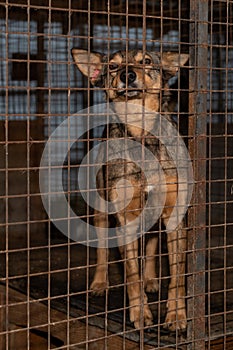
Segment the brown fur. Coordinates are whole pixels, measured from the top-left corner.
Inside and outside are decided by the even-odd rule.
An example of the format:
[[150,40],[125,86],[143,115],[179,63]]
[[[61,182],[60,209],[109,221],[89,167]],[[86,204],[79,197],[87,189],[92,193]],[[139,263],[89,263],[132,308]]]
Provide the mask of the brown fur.
[[[121,51],[114,54],[109,58],[105,55],[80,49],[73,49],[72,52],[75,63],[83,74],[89,77],[91,84],[105,88],[108,101],[119,102],[129,101],[154,112],[160,112],[162,103],[162,91],[166,91],[168,78],[176,74],[179,67],[185,64],[189,55],[172,53],[143,52],[134,50],[126,52]],[[185,285],[185,265],[186,233],[181,223],[177,229],[167,235],[167,241],[171,279],[169,286],[165,326],[171,330],[186,328]],[[133,163],[126,163],[122,165],[109,162],[107,174],[108,174],[107,183],[104,183],[104,175],[99,173],[97,180],[100,195],[104,198],[113,201],[116,196],[116,183],[121,178],[130,180],[133,190],[133,198],[124,210],[119,210],[116,215],[118,225],[124,225],[130,222],[141,213],[145,201],[146,185]],[[121,240],[118,241],[121,254],[126,260],[126,275],[130,317],[136,328],[140,328],[144,325],[149,326],[153,324],[152,314],[148,305],[146,294],[141,295],[141,289],[138,260],[138,240],[134,241],[124,246]],[[158,279],[156,275],[155,258],[158,242],[157,237],[151,236],[148,241],[146,248],[146,256],[144,274],[144,285],[147,292],[154,292],[159,290]],[[166,185],[166,199],[164,209],[161,215],[165,228],[177,198],[177,175],[175,169],[166,168],[167,159],[163,159],[165,152],[160,151],[161,163],[165,163]],[[108,249],[97,248],[97,267],[91,287],[94,293],[101,295],[108,286],[107,273]],[[108,215],[100,210],[95,212],[94,222],[101,247],[104,239],[98,231],[98,227],[108,228]],[[126,125],[127,134],[131,137],[137,139],[149,136],[141,127]],[[126,134],[121,132],[115,127],[110,126],[109,134],[114,138]],[[116,112],[120,115],[122,111],[116,108]]]

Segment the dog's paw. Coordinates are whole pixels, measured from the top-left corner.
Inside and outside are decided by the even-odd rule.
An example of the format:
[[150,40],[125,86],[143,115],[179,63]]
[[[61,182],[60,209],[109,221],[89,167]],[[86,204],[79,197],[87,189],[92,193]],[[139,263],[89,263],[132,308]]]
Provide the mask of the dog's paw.
[[92,291],[94,295],[100,296],[104,295],[105,292],[108,288],[108,282],[106,281],[96,281],[94,280],[91,285],[90,288]]
[[150,309],[148,305],[144,305],[143,314],[143,320],[142,317],[141,311],[142,313],[141,307],[143,306],[138,305],[130,307],[129,314],[130,312],[130,320],[134,325],[135,328],[138,329],[141,327],[146,326],[151,326],[153,323],[153,317]]
[[152,278],[150,279],[146,279],[145,282],[145,286],[146,292],[150,293],[157,292],[158,292],[159,288],[159,284],[157,278]]
[[177,330],[179,331],[183,331],[185,330],[187,326],[186,311],[185,309],[182,309],[178,311],[168,311],[166,316],[164,328],[168,329],[168,330],[173,332]]

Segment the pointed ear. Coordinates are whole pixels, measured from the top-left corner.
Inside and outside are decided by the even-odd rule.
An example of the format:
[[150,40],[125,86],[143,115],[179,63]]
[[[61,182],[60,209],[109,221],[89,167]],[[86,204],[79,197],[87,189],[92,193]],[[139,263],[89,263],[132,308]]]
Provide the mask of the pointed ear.
[[73,48],[72,51],[72,55],[75,62],[82,74],[88,77],[90,81],[93,85],[97,85],[100,79],[101,73],[103,66],[102,62],[103,56],[102,54],[93,52],[89,52],[86,50]]
[[179,67],[184,66],[184,64],[188,61],[189,57],[189,55],[187,54],[181,54],[173,52],[165,52],[160,55],[160,56],[162,68],[165,72],[165,74],[171,77],[175,75],[176,75],[177,71],[178,71]]

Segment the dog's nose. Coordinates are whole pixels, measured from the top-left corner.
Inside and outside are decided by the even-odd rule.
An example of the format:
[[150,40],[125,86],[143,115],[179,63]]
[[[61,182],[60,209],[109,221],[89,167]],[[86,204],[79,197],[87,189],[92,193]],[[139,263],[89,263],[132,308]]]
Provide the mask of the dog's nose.
[[124,71],[120,74],[120,78],[122,82],[126,84],[127,83],[129,85],[135,81],[136,79],[136,73],[132,70],[128,70],[128,72]]

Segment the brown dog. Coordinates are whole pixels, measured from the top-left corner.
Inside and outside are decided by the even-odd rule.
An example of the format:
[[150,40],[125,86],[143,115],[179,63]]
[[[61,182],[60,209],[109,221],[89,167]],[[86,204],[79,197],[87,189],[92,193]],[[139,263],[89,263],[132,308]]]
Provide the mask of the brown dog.
[[[116,105],[115,111],[121,121],[126,109],[122,112],[122,103],[118,106],[117,102],[130,102],[137,106],[136,111],[142,111],[142,106],[151,111],[163,113],[164,118],[171,121],[169,113],[164,113],[168,108],[167,101],[163,97],[168,91],[168,79],[176,74],[180,66],[184,65],[188,59],[188,54],[148,52],[134,50],[126,52],[119,51],[109,57],[103,54],[90,52],[80,49],[73,49],[72,54],[75,62],[80,71],[87,76],[92,84],[105,89],[107,99]],[[134,163],[120,160],[108,163],[97,175],[97,186],[102,197],[113,202],[120,193],[116,193],[117,181],[124,179],[129,180],[133,187],[133,195],[125,209],[119,209],[115,215],[118,227],[132,222],[141,212],[150,188],[147,185],[142,173]],[[171,330],[182,330],[186,328],[185,283],[185,265],[186,233],[181,222],[176,229],[167,234],[167,241],[171,279],[169,286],[165,326]],[[130,138],[144,143],[159,159],[165,174],[165,204],[161,215],[165,228],[176,202],[178,188],[177,181],[177,172],[163,145],[154,137],[144,130],[142,123],[138,125],[126,124],[121,128],[121,122],[109,125],[108,138]],[[147,296],[142,294],[139,272],[138,255],[138,240],[128,241],[125,247],[122,238],[119,238],[119,247],[121,254],[126,260],[126,276],[129,305],[130,319],[134,324],[136,328],[152,325],[152,314],[147,303]],[[158,239],[152,235],[146,246],[146,255],[143,280],[146,292],[153,292],[158,290],[158,280],[156,275],[155,260]],[[100,244],[97,250],[97,266],[94,279],[90,288],[97,294],[101,295],[108,286],[107,271],[108,250]],[[97,228],[108,228],[108,215],[101,210],[95,212],[94,222],[99,242],[103,241],[103,237]],[[147,117],[141,113],[140,119],[141,123]],[[127,201],[127,191],[123,191]]]

